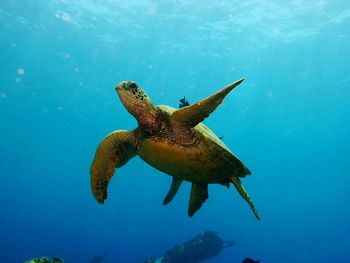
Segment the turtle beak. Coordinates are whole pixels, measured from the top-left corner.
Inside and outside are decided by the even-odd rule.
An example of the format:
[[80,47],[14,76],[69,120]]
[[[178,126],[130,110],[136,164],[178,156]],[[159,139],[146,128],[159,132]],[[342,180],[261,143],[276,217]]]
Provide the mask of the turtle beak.
[[115,88],[118,95],[124,105],[124,106],[128,107],[127,104],[131,102],[135,102],[136,99],[135,94],[135,88],[137,88],[137,84],[135,82],[131,81],[123,81],[119,83],[116,88]]
[[125,81],[123,81],[119,83],[116,88],[115,88],[117,92],[122,91],[120,90],[125,90],[127,85],[127,82]]

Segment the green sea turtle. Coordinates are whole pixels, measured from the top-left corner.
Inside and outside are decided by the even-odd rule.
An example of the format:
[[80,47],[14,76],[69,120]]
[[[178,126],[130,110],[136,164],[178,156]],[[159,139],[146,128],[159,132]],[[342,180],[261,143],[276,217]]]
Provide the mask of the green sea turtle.
[[240,195],[248,202],[255,215],[259,219],[258,214],[249,196],[241,183],[240,178],[250,174],[249,170],[207,126],[202,123],[221,103],[227,94],[244,80],[240,79],[207,98],[196,103],[177,109],[163,105],[155,106],[149,97],[139,85],[132,81],[118,83],[116,90],[120,99],[128,112],[134,116],[138,122],[138,127],[132,131],[120,130],[112,132],[103,139],[97,149],[91,168],[91,185],[93,194],[96,200],[102,204],[107,197],[107,187],[116,169],[124,165],[137,154],[146,162],[157,169],[173,177],[170,188],[163,202],[164,205],[168,204],[174,197],[184,180],[192,183],[191,191],[188,209],[188,216],[193,216],[195,212],[199,210],[208,197],[208,184],[222,184],[228,188],[231,183],[235,186]]

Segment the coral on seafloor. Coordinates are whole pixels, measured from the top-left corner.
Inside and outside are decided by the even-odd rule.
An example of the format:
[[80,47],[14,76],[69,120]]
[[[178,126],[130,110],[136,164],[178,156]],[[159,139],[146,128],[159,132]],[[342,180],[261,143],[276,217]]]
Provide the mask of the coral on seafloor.
[[62,263],[65,262],[61,259],[57,257],[52,258],[46,257],[42,257],[38,258],[29,260],[27,260],[23,263]]

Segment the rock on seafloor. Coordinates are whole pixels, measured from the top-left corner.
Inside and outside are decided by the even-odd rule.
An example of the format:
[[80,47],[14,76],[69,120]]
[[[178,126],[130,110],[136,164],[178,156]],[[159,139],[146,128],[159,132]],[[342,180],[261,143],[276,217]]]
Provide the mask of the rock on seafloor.
[[46,257],[39,257],[41,258],[29,259],[31,260],[27,260],[23,263],[63,263],[64,261],[60,258],[56,257],[52,258]]

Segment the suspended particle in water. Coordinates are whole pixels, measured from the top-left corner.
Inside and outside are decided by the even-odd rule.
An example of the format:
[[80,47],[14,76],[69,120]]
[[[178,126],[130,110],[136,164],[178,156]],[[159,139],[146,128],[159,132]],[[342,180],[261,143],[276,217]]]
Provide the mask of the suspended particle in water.
[[21,81],[21,79],[19,78],[15,78],[15,82],[18,83],[22,82]]
[[58,108],[59,111],[62,111],[63,108],[60,106]]
[[70,22],[71,20],[71,18],[69,14],[65,13],[64,12],[61,16],[61,19],[66,22]]
[[267,91],[266,96],[267,94],[268,99],[271,100],[273,99],[273,95],[272,91]]
[[62,57],[63,55],[63,58],[67,59],[71,59],[69,58],[71,57],[69,53],[63,53]]
[[3,92],[0,94],[1,99],[2,98],[6,98],[7,96],[7,94]]
[[25,74],[25,70],[22,68],[21,68],[17,70],[17,73],[20,75],[24,75]]
[[77,67],[75,67],[74,70],[75,72],[79,72],[79,68]]
[[243,108],[239,111],[243,114],[245,114],[251,109],[247,106]]

